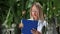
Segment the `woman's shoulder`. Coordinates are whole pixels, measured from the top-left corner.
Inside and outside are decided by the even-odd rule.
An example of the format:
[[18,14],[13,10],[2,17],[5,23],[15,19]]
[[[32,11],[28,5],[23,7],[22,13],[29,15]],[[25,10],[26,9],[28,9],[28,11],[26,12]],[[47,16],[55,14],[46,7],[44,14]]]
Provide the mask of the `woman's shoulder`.
[[44,26],[48,25],[48,23],[45,19],[44,21],[40,20],[39,19],[39,23],[44,25]]
[[46,27],[48,24],[48,23],[45,19],[43,23]]

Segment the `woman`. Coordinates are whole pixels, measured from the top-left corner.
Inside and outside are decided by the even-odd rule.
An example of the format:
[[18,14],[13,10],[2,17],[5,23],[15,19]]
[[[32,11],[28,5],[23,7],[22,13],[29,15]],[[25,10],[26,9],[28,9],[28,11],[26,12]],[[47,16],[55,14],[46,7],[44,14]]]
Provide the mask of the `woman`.
[[[42,34],[42,30],[43,26],[46,26],[47,24],[45,20],[44,19],[43,15],[42,6],[37,2],[36,2],[33,4],[32,5],[30,9],[30,19],[28,20],[38,20],[38,25],[37,30],[33,29],[32,31],[31,29],[32,34]],[[20,26],[23,26],[23,23],[21,23]]]

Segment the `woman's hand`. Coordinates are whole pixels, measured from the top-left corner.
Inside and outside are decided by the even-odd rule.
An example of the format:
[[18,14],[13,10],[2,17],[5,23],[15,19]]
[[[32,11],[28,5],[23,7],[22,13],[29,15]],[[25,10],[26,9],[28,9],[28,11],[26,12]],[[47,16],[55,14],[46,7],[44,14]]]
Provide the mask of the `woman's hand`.
[[31,34],[42,34],[40,32],[34,29],[30,31],[33,33]]
[[19,26],[19,28],[23,28],[23,23],[20,23]]

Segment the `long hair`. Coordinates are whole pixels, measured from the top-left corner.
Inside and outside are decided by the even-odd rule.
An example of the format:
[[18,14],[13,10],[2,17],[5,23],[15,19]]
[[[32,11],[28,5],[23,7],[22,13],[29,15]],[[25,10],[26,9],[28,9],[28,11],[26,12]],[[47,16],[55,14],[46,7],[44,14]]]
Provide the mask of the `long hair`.
[[34,2],[36,3],[33,3],[30,9],[30,18],[32,18],[31,13],[32,8],[34,5],[38,8],[39,12],[39,19],[43,21],[44,20],[43,13],[42,7],[40,3],[38,2]]

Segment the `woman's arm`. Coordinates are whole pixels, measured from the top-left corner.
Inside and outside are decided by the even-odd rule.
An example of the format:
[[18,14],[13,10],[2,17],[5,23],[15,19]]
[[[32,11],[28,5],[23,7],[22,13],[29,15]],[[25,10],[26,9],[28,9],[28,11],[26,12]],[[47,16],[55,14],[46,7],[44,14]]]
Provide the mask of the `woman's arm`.
[[19,24],[19,28],[23,28],[23,24],[21,19],[21,23]]
[[44,21],[44,26],[42,30],[43,33],[42,34],[46,33],[47,34],[48,34],[48,22],[46,21]]
[[42,33],[34,29],[30,31],[33,33],[31,34],[42,34]]

